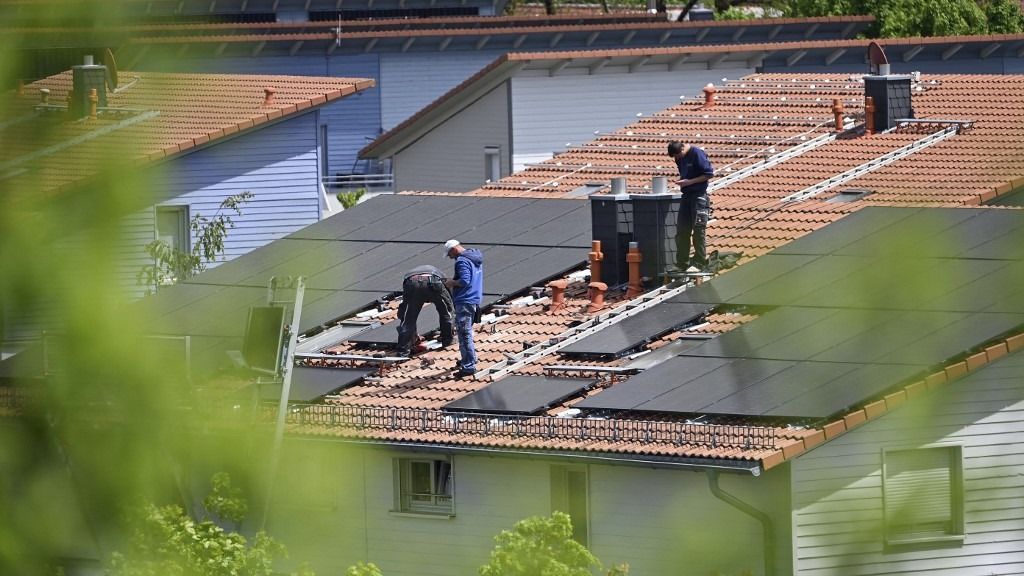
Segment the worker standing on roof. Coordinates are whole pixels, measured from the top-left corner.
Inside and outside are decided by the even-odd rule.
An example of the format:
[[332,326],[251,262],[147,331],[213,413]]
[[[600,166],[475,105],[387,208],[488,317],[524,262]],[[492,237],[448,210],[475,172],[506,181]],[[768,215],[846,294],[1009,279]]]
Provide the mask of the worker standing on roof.
[[444,275],[435,266],[423,265],[410,270],[403,278],[403,298],[398,311],[398,338],[397,355],[402,356],[411,356],[413,342],[418,335],[417,320],[423,305],[427,302],[434,303],[440,323],[441,347],[447,347],[453,342],[453,322],[455,311],[452,298],[447,287]]
[[[679,269],[694,272],[706,270],[708,264],[706,253],[706,229],[710,216],[710,201],[708,195],[708,180],[715,174],[709,159],[702,149],[691,144],[673,141],[668,144],[668,153],[676,162],[680,177],[676,182],[680,187],[682,196],[679,209],[676,236],[676,265]],[[690,258],[691,236],[694,255]]]
[[458,335],[461,359],[457,367],[456,379],[475,374],[477,358],[472,333],[473,323],[482,300],[483,288],[483,255],[478,249],[466,249],[458,240],[452,239],[446,242],[444,247],[446,256],[455,260],[454,277],[447,280],[446,284],[452,291],[455,308],[455,322]]

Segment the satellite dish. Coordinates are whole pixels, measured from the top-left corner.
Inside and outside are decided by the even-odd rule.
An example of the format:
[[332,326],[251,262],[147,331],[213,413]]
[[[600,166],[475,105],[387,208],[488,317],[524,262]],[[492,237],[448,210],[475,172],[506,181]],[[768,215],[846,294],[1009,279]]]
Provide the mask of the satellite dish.
[[108,74],[107,81],[109,91],[113,92],[118,86],[118,71],[115,58],[110,48],[104,48],[103,51],[102,60],[107,69]]
[[873,41],[869,43],[868,54],[871,74],[888,74],[889,70],[889,62],[881,46],[877,42]]

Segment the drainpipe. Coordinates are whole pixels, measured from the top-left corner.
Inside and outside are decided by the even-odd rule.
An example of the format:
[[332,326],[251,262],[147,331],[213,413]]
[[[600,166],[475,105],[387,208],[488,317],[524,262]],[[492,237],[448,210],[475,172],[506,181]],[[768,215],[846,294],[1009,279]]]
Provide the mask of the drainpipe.
[[591,251],[589,254],[591,277],[591,282],[601,282],[601,263],[603,260],[604,256],[601,250],[601,240],[593,240]]
[[875,133],[874,117],[875,109],[874,98],[869,96],[865,98],[865,102],[864,106],[865,110],[865,116],[866,132],[869,136]]
[[706,470],[710,491],[717,498],[746,514],[755,518],[762,524],[763,534],[764,562],[764,576],[774,576],[775,552],[774,548],[775,542],[773,525],[770,517],[765,513],[721,489],[718,483],[718,470]]

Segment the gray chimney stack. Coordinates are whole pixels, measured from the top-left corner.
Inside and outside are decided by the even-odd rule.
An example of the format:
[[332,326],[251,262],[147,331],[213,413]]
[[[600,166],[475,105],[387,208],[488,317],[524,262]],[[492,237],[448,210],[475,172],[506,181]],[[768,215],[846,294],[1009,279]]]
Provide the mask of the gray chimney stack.
[[73,93],[70,108],[71,116],[76,119],[82,118],[89,114],[90,96],[91,90],[95,89],[97,94],[99,107],[107,107],[106,83],[107,79],[107,68],[102,65],[96,65],[92,55],[85,55],[84,64],[72,66],[73,86]]
[[[874,126],[876,131],[881,132],[895,127],[897,119],[906,119],[915,117],[911,101],[912,87],[912,79],[910,75],[879,74],[864,76],[865,97],[872,97],[875,109],[874,114]],[[879,64],[880,71],[888,69],[889,64]]]

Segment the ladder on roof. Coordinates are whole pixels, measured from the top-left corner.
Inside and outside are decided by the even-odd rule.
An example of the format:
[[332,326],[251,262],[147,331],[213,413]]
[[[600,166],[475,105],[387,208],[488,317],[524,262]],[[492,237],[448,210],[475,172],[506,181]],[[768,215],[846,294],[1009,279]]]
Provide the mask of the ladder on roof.
[[685,282],[681,284],[670,284],[661,286],[638,298],[570,329],[555,338],[554,344],[550,341],[536,345],[491,366],[477,375],[481,377],[489,377],[494,380],[595,333],[663,302],[685,291],[691,285]]
[[784,198],[782,202],[795,202],[809,198],[876,170],[895,161],[920,151],[959,133],[960,127],[958,123],[926,136],[896,150],[889,152],[842,173],[829,178]]
[[807,152],[835,140],[838,133],[833,131],[821,135],[766,158],[760,162],[743,168],[722,177],[716,178],[709,183],[708,192],[712,192],[730,185]]

